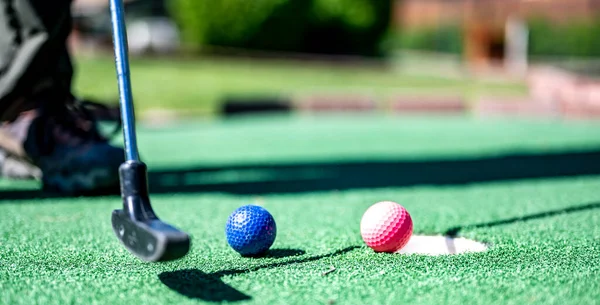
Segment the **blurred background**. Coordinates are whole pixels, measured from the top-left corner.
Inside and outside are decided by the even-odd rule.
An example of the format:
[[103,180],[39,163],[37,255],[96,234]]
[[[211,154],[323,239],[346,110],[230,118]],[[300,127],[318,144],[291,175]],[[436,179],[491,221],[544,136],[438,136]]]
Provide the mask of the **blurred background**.
[[[141,119],[159,122],[188,117],[205,118],[262,112],[324,112],[449,113],[482,116],[515,116],[593,119],[600,114],[600,0],[226,0],[214,1],[181,0],[125,0],[135,102]],[[70,41],[77,63],[76,92],[85,96],[115,102],[118,95],[115,79],[109,13],[106,0],[75,0],[73,6],[75,25]]]

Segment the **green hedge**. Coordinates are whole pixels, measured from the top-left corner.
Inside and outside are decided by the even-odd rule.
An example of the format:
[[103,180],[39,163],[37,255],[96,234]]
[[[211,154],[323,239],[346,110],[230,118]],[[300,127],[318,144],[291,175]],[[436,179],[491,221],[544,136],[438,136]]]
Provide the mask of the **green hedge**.
[[529,22],[530,40],[529,51],[530,55],[537,56],[553,56],[576,57],[596,57],[600,56],[600,17],[593,20],[585,20],[573,21],[562,24],[555,24],[542,19],[534,19]]
[[170,0],[170,11],[180,28],[185,43],[192,47],[215,46],[281,51],[309,52],[335,54],[380,55],[380,43],[389,26],[393,0],[221,0],[217,1],[199,0]]
[[463,50],[463,35],[462,28],[457,24],[447,24],[433,27],[429,27],[417,29],[408,30],[391,34],[387,44],[389,48],[401,49],[432,51],[444,53],[461,54]]

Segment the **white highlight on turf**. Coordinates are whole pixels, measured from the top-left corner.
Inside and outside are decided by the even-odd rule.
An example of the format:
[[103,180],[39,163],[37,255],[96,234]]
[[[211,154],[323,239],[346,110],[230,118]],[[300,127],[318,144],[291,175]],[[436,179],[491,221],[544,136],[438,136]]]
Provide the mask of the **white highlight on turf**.
[[448,255],[465,253],[480,252],[486,251],[489,248],[483,243],[463,238],[454,238],[446,236],[433,236],[413,235],[405,247],[396,252],[399,254],[409,254],[436,255]]

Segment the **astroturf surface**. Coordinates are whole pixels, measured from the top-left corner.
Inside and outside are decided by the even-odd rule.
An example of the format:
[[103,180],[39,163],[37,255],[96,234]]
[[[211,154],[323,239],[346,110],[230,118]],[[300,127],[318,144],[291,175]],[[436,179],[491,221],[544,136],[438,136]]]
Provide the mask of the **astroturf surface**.
[[[118,197],[84,198],[40,198],[33,182],[0,181],[0,304],[199,304],[221,302],[253,304],[600,304],[600,123],[576,122],[481,120],[469,118],[413,118],[370,116],[328,116],[324,117],[283,117],[185,123],[160,129],[139,127],[139,147],[151,170],[152,201],[159,216],[192,234],[194,244],[188,256],[176,262],[153,264],[140,262],[121,247],[111,231],[110,212],[121,205]],[[380,200],[394,200],[404,205],[414,218],[415,234],[455,234],[491,244],[487,252],[435,257],[376,254],[364,245],[359,234],[359,220],[368,206]],[[225,220],[234,209],[245,204],[261,204],[276,218],[278,234],[271,253],[265,258],[242,258],[227,246],[224,234]]]

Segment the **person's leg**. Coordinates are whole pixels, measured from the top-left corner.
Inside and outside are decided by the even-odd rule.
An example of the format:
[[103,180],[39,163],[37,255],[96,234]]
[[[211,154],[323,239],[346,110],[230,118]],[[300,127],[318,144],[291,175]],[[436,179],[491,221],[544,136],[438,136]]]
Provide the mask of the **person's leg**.
[[[73,71],[69,56],[65,47],[66,35],[70,30],[69,7],[71,0],[55,1],[34,1],[0,0],[0,121],[12,120],[23,111],[34,108],[33,99],[24,98],[39,84],[53,80],[60,82],[64,86],[70,86]],[[35,166],[30,164],[0,148],[0,176],[16,178],[41,178],[41,171]],[[43,19],[38,15],[37,11],[46,12]],[[56,5],[54,9],[50,11],[49,3]],[[10,141],[10,139],[1,139],[0,142]]]
[[0,117],[3,121],[12,119],[21,112],[34,107],[26,97],[34,94],[37,88],[61,86],[69,93],[73,71],[69,55],[66,48],[66,41],[71,31],[72,21],[70,13],[71,0],[0,0]]
[[[71,82],[73,70],[67,49],[67,39],[71,29],[70,0],[0,0],[0,123],[0,160],[3,153],[6,160],[14,160],[26,165],[33,165],[41,170],[40,177],[45,188],[63,192],[76,193],[118,187],[118,167],[124,159],[123,149],[111,146],[97,130],[95,120],[71,93]],[[0,171],[7,173],[6,166]]]

